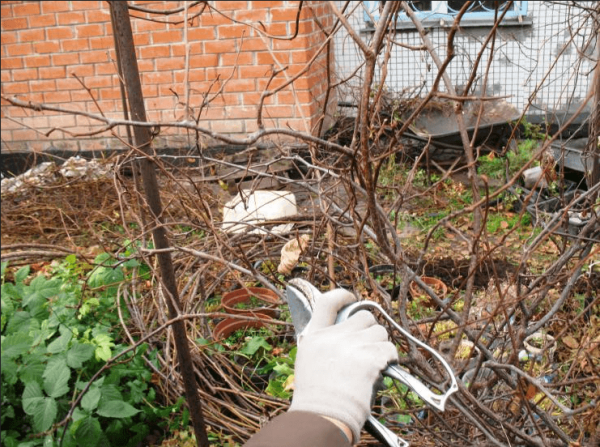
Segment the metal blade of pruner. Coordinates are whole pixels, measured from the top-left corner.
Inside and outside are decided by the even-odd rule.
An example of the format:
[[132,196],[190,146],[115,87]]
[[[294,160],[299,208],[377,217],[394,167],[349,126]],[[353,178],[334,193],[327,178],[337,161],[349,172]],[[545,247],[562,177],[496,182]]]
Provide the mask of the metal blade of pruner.
[[[383,371],[383,374],[403,383],[414,391],[424,401],[435,408],[444,411],[446,400],[459,389],[453,371],[443,357],[429,346],[414,337],[395,322],[377,303],[370,301],[361,301],[344,307],[338,314],[336,323],[342,322],[360,310],[377,310],[383,318],[404,336],[432,354],[443,365],[451,380],[450,388],[444,393],[440,395],[434,393],[418,379],[397,366],[391,365]],[[297,278],[290,281],[287,287],[286,292],[289,307],[297,338],[305,331],[309,323],[315,305],[322,295],[319,290],[307,281]],[[371,415],[364,426],[375,438],[389,446],[407,447],[409,443],[398,437],[374,418]]]

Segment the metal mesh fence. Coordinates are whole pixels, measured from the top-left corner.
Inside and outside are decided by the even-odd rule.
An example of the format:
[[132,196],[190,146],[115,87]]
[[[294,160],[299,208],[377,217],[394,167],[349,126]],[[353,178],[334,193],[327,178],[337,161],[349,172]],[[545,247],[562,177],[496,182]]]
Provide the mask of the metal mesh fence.
[[[489,24],[470,27],[468,15],[463,20],[465,26],[461,28],[454,39],[455,55],[447,70],[448,75],[459,92],[469,79],[477,56],[482,52],[474,83],[469,93],[503,96],[520,111],[527,107],[530,114],[575,109],[587,95],[593,75],[596,38],[590,12],[596,2],[527,2],[527,14],[516,24],[498,27],[495,42],[484,47],[484,42],[491,28],[492,18]],[[375,83],[383,82],[388,90],[408,96],[422,96],[429,91],[439,71],[427,51],[411,49],[393,44],[388,68],[377,70]],[[347,101],[353,101],[353,89],[361,85],[362,80],[360,67],[363,62],[362,53],[343,27],[336,35],[335,48],[337,74],[340,79],[350,79],[341,90],[340,98]],[[368,7],[367,2],[350,2],[345,10],[353,27],[366,42],[370,42],[374,29],[364,12]],[[428,35],[440,57],[445,58],[449,27],[430,26]],[[402,45],[416,47],[421,46],[421,38],[414,28],[397,29],[392,36],[394,41]],[[439,90],[446,90],[441,82]],[[340,11],[346,3],[340,3]]]

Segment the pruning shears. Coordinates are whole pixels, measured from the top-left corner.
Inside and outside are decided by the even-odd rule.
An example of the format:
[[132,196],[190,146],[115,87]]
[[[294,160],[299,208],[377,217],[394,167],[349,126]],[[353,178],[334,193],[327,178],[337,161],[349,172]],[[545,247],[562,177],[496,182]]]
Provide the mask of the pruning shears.
[[[451,395],[458,390],[457,380],[450,366],[442,356],[432,348],[414,337],[407,331],[395,322],[380,305],[375,302],[366,300],[353,303],[343,308],[337,315],[336,324],[346,320],[359,310],[375,310],[397,331],[405,337],[430,353],[435,359],[439,361],[447,372],[450,379],[450,387],[442,394],[436,394],[418,379],[396,365],[390,365],[381,373],[404,384],[412,390],[425,402],[434,408],[444,412],[446,402]],[[303,333],[310,321],[316,303],[323,294],[319,290],[306,280],[297,278],[290,280],[286,289],[287,299],[297,339]],[[365,429],[378,440],[391,447],[408,447],[409,443],[400,438],[371,415],[365,423]]]

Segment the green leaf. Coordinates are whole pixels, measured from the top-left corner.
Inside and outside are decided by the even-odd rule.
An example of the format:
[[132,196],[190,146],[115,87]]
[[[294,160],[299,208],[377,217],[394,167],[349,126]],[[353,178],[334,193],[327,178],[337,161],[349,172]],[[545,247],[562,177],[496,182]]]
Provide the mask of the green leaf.
[[29,351],[32,343],[32,337],[27,334],[21,333],[16,333],[6,337],[2,339],[1,346],[1,351],[2,359],[10,359],[15,358]]
[[20,283],[21,283],[26,279],[30,272],[30,266],[28,265],[21,268],[16,272],[15,277],[15,283],[19,284]]
[[48,435],[46,435],[44,439],[43,447],[55,447],[56,445],[52,435],[50,434]]
[[139,411],[129,404],[121,400],[110,400],[102,403],[97,410],[97,414],[101,416],[115,418],[123,418],[130,417],[138,413]]
[[22,399],[23,411],[29,415],[33,415],[35,409],[40,403],[44,399],[44,395],[40,386],[37,382],[31,382],[26,384],[25,388],[23,392]]
[[8,264],[8,261],[5,261],[0,263],[0,275],[3,281],[5,275],[5,271]]
[[95,349],[94,345],[82,343],[77,342],[71,347],[67,353],[67,365],[74,369],[78,369],[82,367],[83,363],[91,359],[94,354]]
[[71,340],[73,335],[70,329],[63,325],[62,324],[59,328],[61,335],[47,346],[48,353],[55,354],[60,353],[66,351]]
[[267,350],[271,350],[272,346],[261,336],[255,336],[245,343],[245,344],[240,350],[241,353],[251,356],[255,354],[261,347]]
[[55,421],[57,414],[57,404],[55,399],[50,397],[46,397],[37,405],[33,411],[33,421],[34,429],[38,432],[43,432],[49,429]]
[[412,422],[412,418],[411,415],[404,414],[400,414],[398,415],[397,416],[397,421],[402,424],[409,424]]
[[17,376],[18,366],[16,362],[11,359],[7,359],[2,356],[0,364],[0,368],[2,376],[2,382],[7,384],[12,385],[16,384],[17,380]]
[[290,367],[290,366],[286,364],[279,363],[272,369],[275,371],[280,375],[284,375],[288,376],[294,373],[294,369]]
[[36,382],[41,386],[43,383],[43,373],[46,367],[46,365],[39,360],[37,361],[30,361],[19,370],[19,378],[23,383]]
[[98,360],[108,361],[111,358],[112,354],[111,348],[115,346],[110,336],[106,334],[101,333],[96,335],[92,341],[98,346],[95,351],[95,355]]
[[48,280],[44,277],[46,276],[40,274],[34,278],[31,282],[28,291],[32,294],[25,299],[23,304],[25,305],[28,303],[24,302],[40,297],[45,298],[50,298],[57,295],[60,291],[61,280],[56,278]]
[[101,389],[102,394],[101,398],[102,402],[106,402],[116,400],[123,400],[121,393],[118,387],[114,385],[103,385]]
[[101,395],[101,391],[99,387],[93,386],[86,392],[81,401],[81,405],[83,409],[90,412],[96,409],[98,405]]
[[66,394],[69,390],[68,383],[71,375],[71,371],[65,363],[63,359],[58,359],[55,361],[49,361],[43,374],[44,382],[44,389],[49,396],[57,398]]
[[29,328],[31,320],[31,316],[29,312],[21,311],[16,311],[13,315],[8,322],[5,329],[5,334],[11,334],[20,332],[26,334],[29,332]]
[[101,432],[101,428],[100,423],[97,418],[89,416],[88,417],[80,421],[78,426],[75,432],[75,438],[79,444],[88,447],[95,447],[98,443],[100,439]]
[[76,263],[77,259],[76,255],[74,254],[70,254],[65,257],[65,262],[72,265]]

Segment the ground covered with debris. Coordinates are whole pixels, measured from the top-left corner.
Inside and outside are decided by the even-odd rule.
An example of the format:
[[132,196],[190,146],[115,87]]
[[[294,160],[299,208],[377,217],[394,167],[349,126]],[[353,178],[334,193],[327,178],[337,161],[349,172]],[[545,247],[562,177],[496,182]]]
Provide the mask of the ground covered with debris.
[[[240,444],[268,420],[286,409],[293,393],[294,333],[282,290],[291,277],[306,278],[322,290],[342,286],[383,305],[410,333],[443,353],[459,379],[460,389],[443,414],[431,409],[407,386],[387,382],[374,407],[375,416],[414,446],[445,445],[491,445],[493,439],[510,439],[510,445],[592,445],[597,441],[600,356],[600,270],[598,246],[597,204],[578,207],[586,221],[574,227],[563,211],[546,209],[541,203],[553,198],[566,207],[565,193],[575,189],[556,182],[551,193],[520,188],[502,194],[480,206],[484,214],[475,264],[468,236],[473,234],[473,192],[462,175],[428,168],[398,154],[386,156],[379,167],[378,203],[392,225],[404,265],[388,258],[367,222],[366,195],[345,177],[344,163],[329,159],[311,161],[297,151],[281,149],[256,169],[249,161],[240,162],[235,179],[213,159],[191,170],[160,166],[163,221],[168,229],[187,329],[211,442],[220,445]],[[74,318],[94,317],[100,324],[85,342],[95,346],[95,357],[68,366],[84,378],[77,386],[73,375],[65,383],[80,391],[108,359],[144,339],[142,354],[127,358],[130,366],[115,368],[125,378],[136,369],[150,371],[131,386],[108,367],[103,374],[122,391],[123,401],[138,411],[139,424],[158,419],[155,431],[114,425],[87,400],[69,402],[90,413],[110,436],[131,436],[128,445],[193,445],[188,413],[182,405],[183,385],[179,374],[163,296],[159,289],[149,230],[152,221],[134,176],[116,161],[105,165],[74,161],[60,167],[48,165],[2,183],[2,242],[3,284],[33,288],[38,274],[51,281],[75,280]],[[250,231],[233,232],[222,226],[224,205],[238,195],[245,204],[267,177],[278,190],[294,193],[296,212],[267,221],[255,214]],[[438,365],[395,333],[403,367],[433,387],[445,388]],[[2,290],[3,357],[6,337],[14,337],[16,312],[30,311],[30,303]],[[29,353],[8,359],[16,365],[14,380],[3,372],[3,386],[20,396],[27,382],[23,379]],[[499,176],[494,183],[499,158],[489,157],[481,163],[484,196],[503,184]],[[442,282],[435,299],[411,284],[410,272]],[[296,240],[296,256],[283,271],[280,266],[282,247]],[[61,354],[53,340],[64,338],[57,323],[44,342],[52,356]],[[225,297],[241,288],[249,298],[226,308]],[[59,427],[46,426],[33,414],[33,428],[59,432]],[[50,319],[61,301],[49,293]],[[82,436],[75,420],[68,429],[72,436]],[[360,445],[378,445],[366,433]],[[81,334],[68,339],[70,350]],[[142,407],[152,396],[152,410]],[[287,168],[269,170],[277,162]],[[100,333],[111,341],[102,346]]]

